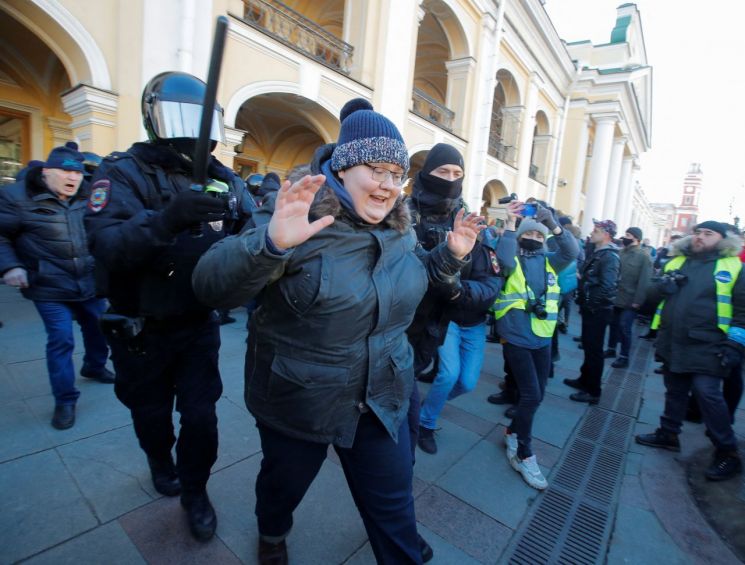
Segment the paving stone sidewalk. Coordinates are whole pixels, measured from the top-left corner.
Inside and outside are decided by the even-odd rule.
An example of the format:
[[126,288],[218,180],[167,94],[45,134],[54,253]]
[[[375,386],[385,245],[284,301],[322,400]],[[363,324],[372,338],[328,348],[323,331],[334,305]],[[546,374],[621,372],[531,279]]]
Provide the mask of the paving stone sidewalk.
[[[0,490],[3,502],[0,517],[0,563],[66,564],[126,564],[255,563],[256,532],[254,483],[261,458],[257,429],[243,402],[244,311],[233,311],[238,322],[223,327],[220,363],[225,390],[218,404],[220,451],[208,488],[220,521],[216,538],[204,545],[191,540],[178,500],[161,497],[152,487],[146,462],[136,442],[127,410],[116,400],[111,386],[79,379],[80,396],[76,426],[61,432],[49,426],[53,405],[46,374],[44,329],[33,306],[10,287],[0,287],[0,431]],[[440,452],[433,457],[418,451],[414,485],[420,533],[434,546],[433,564],[506,563],[522,524],[530,518],[542,494],[528,487],[506,461],[501,438],[507,424],[503,408],[486,403],[486,397],[495,391],[503,373],[500,346],[488,344],[482,376],[475,390],[446,405],[437,437]],[[692,458],[708,447],[701,425],[685,424],[682,454],[663,453],[631,443],[627,453],[609,543],[598,561],[610,563],[738,563],[734,554],[708,525],[689,492],[686,471]],[[336,456],[332,452],[296,514],[295,525],[288,541],[291,562],[301,564],[372,564],[374,558]],[[571,333],[560,337],[561,356],[534,425],[534,450],[550,484],[565,447],[589,409],[568,399],[572,391],[561,379],[576,376],[583,357],[570,337],[577,332],[575,316]],[[644,367],[643,399],[634,426],[634,434],[655,429],[665,396],[662,384],[651,363]],[[745,440],[745,411],[739,410],[737,434]],[[80,368],[82,339],[77,333],[76,366]]]

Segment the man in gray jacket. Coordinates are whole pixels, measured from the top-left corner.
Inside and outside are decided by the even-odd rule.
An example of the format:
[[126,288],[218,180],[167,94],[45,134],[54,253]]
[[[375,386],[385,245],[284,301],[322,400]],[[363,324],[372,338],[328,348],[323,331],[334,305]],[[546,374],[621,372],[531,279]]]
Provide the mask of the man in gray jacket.
[[728,409],[722,394],[722,379],[731,378],[732,369],[740,364],[745,350],[745,278],[738,255],[743,243],[734,233],[728,233],[726,224],[709,220],[696,226],[693,235],[680,240],[673,248],[673,257],[667,264],[659,283],[650,289],[661,301],[652,324],[653,329],[658,326],[657,355],[662,359],[666,392],[664,412],[660,419],[660,426],[655,432],[636,436],[636,443],[676,451],[681,450],[678,438],[686,411],[691,388],[697,399],[715,451],[712,462],[704,474],[708,480],[726,480],[740,473],[742,467]]
[[613,368],[624,368],[628,367],[633,322],[640,307],[644,302],[648,285],[651,275],[652,266],[647,253],[640,245],[642,238],[642,230],[637,227],[629,227],[621,240],[624,246],[620,253],[620,273],[616,298],[614,302],[613,315],[610,326],[608,348],[605,353],[605,358],[616,357],[618,344],[620,341],[621,349],[618,359],[611,364]]

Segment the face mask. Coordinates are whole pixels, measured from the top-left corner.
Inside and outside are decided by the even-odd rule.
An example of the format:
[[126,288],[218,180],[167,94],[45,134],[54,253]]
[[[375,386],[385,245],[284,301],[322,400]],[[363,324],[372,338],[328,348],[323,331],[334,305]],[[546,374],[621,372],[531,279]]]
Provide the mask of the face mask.
[[628,246],[634,243],[634,240],[630,238],[625,238],[625,237],[621,239],[621,240],[624,246]]
[[539,241],[532,239],[526,239],[524,238],[519,240],[519,244],[521,248],[527,251],[537,251],[543,248],[543,243]]
[[422,174],[425,190],[433,192],[439,196],[445,198],[454,199],[460,197],[462,193],[462,189],[463,177],[457,179],[452,181],[440,178],[430,174]]

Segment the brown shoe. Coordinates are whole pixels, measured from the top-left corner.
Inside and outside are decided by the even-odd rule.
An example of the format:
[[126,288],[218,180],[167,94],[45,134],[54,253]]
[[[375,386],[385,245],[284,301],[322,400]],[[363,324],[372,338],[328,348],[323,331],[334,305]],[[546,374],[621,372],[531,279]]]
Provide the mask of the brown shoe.
[[258,559],[259,565],[285,565],[289,564],[286,544],[284,540],[276,544],[273,544],[265,541],[259,538]]

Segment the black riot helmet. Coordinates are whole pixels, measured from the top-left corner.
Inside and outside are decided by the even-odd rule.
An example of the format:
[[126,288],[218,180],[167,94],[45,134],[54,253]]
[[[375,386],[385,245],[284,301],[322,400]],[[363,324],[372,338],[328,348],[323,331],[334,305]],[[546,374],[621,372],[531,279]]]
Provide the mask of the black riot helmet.
[[[192,156],[199,133],[206,84],[198,78],[184,72],[163,72],[150,79],[143,92],[142,101],[142,110],[144,125],[150,139],[155,142],[171,145],[181,153]],[[213,150],[217,142],[224,142],[224,132],[222,108],[216,104],[214,110],[210,135]]]

